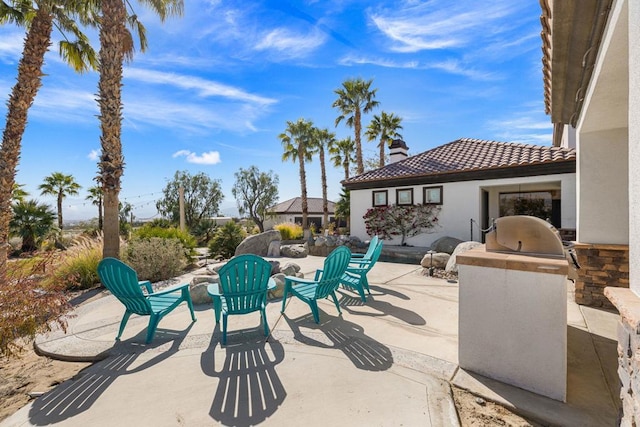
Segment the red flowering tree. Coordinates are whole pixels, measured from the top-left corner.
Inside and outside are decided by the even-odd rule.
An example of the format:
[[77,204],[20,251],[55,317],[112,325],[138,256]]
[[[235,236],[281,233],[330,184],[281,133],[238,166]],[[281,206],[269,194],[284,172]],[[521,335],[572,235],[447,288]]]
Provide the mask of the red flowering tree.
[[366,230],[369,235],[377,235],[383,239],[391,239],[396,236],[401,236],[401,245],[406,245],[406,239],[422,233],[430,232],[437,224],[438,220],[437,216],[440,211],[439,206],[433,205],[421,205],[403,206],[391,205],[382,207],[375,207],[368,210],[363,217],[365,222]]

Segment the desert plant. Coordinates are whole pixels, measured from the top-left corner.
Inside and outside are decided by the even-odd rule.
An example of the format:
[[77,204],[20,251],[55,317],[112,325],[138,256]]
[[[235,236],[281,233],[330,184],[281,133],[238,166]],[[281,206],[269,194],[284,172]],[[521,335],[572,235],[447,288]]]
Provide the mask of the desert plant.
[[219,227],[209,245],[210,256],[215,257],[220,257],[226,259],[231,258],[235,253],[237,246],[243,241],[246,236],[246,232],[243,227],[233,221],[230,221],[220,227]]
[[49,331],[56,324],[65,331],[67,324],[63,315],[69,308],[66,297],[61,288],[53,285],[44,287],[41,282],[42,273],[48,270],[55,261],[55,253],[45,253],[40,256],[26,260],[20,260],[8,263],[7,274],[8,280],[0,284],[0,339],[0,356],[13,356],[20,348],[19,338],[33,339],[37,333]]
[[149,238],[134,238],[129,241],[124,248],[122,259],[136,271],[140,280],[144,280],[157,281],[169,279],[180,274],[186,265],[187,259],[187,255],[186,250],[180,240],[176,238],[172,238],[151,237]]
[[13,217],[10,222],[10,227],[12,234],[22,237],[22,244],[21,251],[27,252],[36,250],[44,237],[48,235],[54,226],[55,214],[48,205],[39,203],[35,200],[26,200],[28,201],[19,202],[13,205]]
[[167,239],[178,239],[185,248],[191,249],[196,247],[198,241],[191,234],[185,231],[181,231],[179,228],[173,227],[166,228],[148,225],[144,225],[134,231],[133,236],[139,238],[150,238],[155,237]]
[[297,240],[303,238],[303,230],[301,226],[297,224],[288,222],[290,223],[283,223],[275,225],[273,229],[279,230],[281,234],[282,240]]
[[52,272],[46,280],[45,283],[58,286],[70,290],[90,288],[100,282],[97,273],[97,266],[102,258],[103,239],[100,233],[97,238],[92,238],[85,236],[80,236],[76,238],[73,244],[65,251],[60,254],[59,259]]

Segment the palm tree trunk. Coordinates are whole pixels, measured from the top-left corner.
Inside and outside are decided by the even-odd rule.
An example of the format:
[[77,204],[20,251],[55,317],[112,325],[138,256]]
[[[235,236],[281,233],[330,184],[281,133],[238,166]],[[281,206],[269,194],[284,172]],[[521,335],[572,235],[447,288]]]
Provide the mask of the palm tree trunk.
[[359,108],[357,108],[354,115],[355,140],[356,147],[357,175],[364,173],[363,158],[361,142],[361,112]]
[[381,168],[385,166],[385,151],[386,139],[383,137],[381,137],[379,148],[380,148],[379,167]]
[[328,211],[327,188],[327,182],[325,162],[325,155],[324,148],[320,147],[319,157],[320,159],[321,172],[321,176],[323,203],[323,227],[326,231],[329,222],[328,219]]
[[17,82],[13,88],[8,104],[6,124],[3,134],[2,146],[0,148],[0,285],[7,283],[7,269],[9,225],[12,215],[11,194],[21,150],[21,142],[27,123],[28,109],[32,104],[41,85],[42,69],[45,54],[51,44],[52,20],[51,14],[45,5],[40,6],[31,24],[24,43],[23,54],[18,67]]
[[348,180],[349,178],[349,166],[350,166],[348,162],[345,162],[343,163],[345,175],[345,180]]
[[123,70],[125,25],[126,13],[124,3],[120,0],[102,0],[102,24],[100,30],[100,64],[99,97],[101,132],[101,142],[102,152],[99,164],[101,174],[100,179],[102,185],[104,202],[104,239],[103,256],[119,258],[119,220],[118,199],[124,164],[122,153],[121,138],[122,107],[121,92]]
[[103,208],[102,197],[100,197],[100,199],[98,201],[98,211],[99,209],[98,216],[98,228],[101,232],[103,229]]
[[304,157],[304,150],[301,146],[298,149],[299,156],[298,154],[299,167],[301,190],[302,216],[302,224],[303,230],[305,233],[308,228],[308,202],[307,197],[306,174],[304,164],[305,164]]
[[59,230],[63,230],[63,226],[62,205],[63,197],[62,193],[59,193],[57,199],[57,204],[58,222],[58,226]]

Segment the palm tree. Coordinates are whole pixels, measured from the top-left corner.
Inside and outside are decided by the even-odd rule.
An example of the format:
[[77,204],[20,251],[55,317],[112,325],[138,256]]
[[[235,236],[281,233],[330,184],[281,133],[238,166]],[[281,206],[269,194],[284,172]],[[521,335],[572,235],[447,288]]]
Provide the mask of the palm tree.
[[92,204],[98,206],[98,229],[101,230],[103,229],[103,197],[102,188],[99,186],[93,186],[88,189],[88,194],[84,200],[91,200]]
[[354,150],[356,146],[350,136],[344,139],[335,141],[329,146],[329,152],[331,155],[331,159],[335,167],[344,167],[345,180],[349,179],[350,165],[355,162]]
[[378,147],[380,151],[379,166],[381,168],[385,166],[385,148],[389,143],[390,140],[396,138],[402,138],[402,135],[397,131],[403,128],[401,124],[402,118],[393,114],[394,113],[388,114],[383,111],[380,116],[374,115],[372,120],[368,126],[366,133],[369,141],[374,141],[380,136],[380,140]]
[[350,191],[343,189],[335,206],[335,214],[337,218],[345,219],[347,228],[350,228]]
[[23,184],[19,184],[14,182],[12,191],[11,196],[13,202],[23,202],[29,194],[29,193],[25,191],[22,187],[24,187],[24,185]]
[[327,182],[326,174],[325,157],[325,149],[330,146],[335,142],[335,134],[326,129],[313,128],[312,134],[311,147],[313,154],[318,153],[319,155],[321,171],[321,180],[323,203],[323,226],[327,228],[329,223],[328,214]]
[[365,81],[360,78],[355,79],[348,79],[342,83],[343,87],[334,91],[339,96],[331,106],[339,109],[340,114],[334,122],[336,127],[343,119],[348,127],[353,127],[355,132],[356,159],[357,165],[357,174],[362,174],[364,170],[361,141],[361,122],[363,113],[369,113],[374,108],[378,106],[379,102],[374,100],[377,89],[370,89],[373,80]]
[[21,201],[13,205],[13,216],[10,222],[10,229],[13,234],[22,237],[22,243],[21,252],[29,252],[37,249],[39,240],[50,232],[54,226],[55,214],[48,205],[39,203],[33,199],[26,201]]
[[21,151],[21,144],[27,121],[28,109],[32,104],[41,85],[42,69],[45,54],[50,47],[52,30],[54,25],[64,33],[70,33],[77,39],[71,43],[65,36],[59,45],[61,57],[77,71],[82,72],[97,66],[96,56],[87,38],[80,30],[74,19],[85,25],[90,25],[92,18],[91,2],[60,0],[15,0],[8,2],[4,1],[0,3],[0,24],[11,23],[27,28],[22,55],[18,67],[17,81],[13,88],[8,103],[7,114],[0,149],[0,224],[0,283],[6,283],[7,248],[5,244],[8,240],[10,221],[13,213],[11,203],[13,185]]
[[72,175],[66,175],[60,172],[55,172],[44,178],[44,182],[38,187],[41,191],[41,195],[51,195],[57,197],[58,227],[62,231],[63,225],[62,204],[64,197],[72,195],[78,195],[78,190],[82,187],[76,183]]
[[308,206],[306,180],[305,163],[312,160],[312,151],[310,148],[310,143],[312,136],[313,122],[300,118],[295,122],[287,121],[287,127],[284,133],[279,135],[284,151],[282,158],[283,161],[291,160],[295,163],[297,161],[299,165],[299,170],[301,190],[302,214],[302,226],[305,233],[308,233]]
[[[132,60],[133,54],[133,42],[131,34],[126,28],[127,18],[126,6],[130,2],[121,0],[101,0],[101,22],[99,35],[100,43],[100,75],[98,87],[98,100],[100,111],[101,134],[100,138],[102,151],[98,165],[100,173],[99,180],[103,190],[104,216],[104,238],[103,257],[119,257],[120,240],[119,235],[119,195],[124,167],[121,139],[122,115],[122,100],[121,93],[124,59]],[[168,15],[181,15],[183,8],[183,0],[140,0],[155,12],[163,22]],[[144,28],[140,23],[136,22],[141,51],[146,50],[146,40]]]

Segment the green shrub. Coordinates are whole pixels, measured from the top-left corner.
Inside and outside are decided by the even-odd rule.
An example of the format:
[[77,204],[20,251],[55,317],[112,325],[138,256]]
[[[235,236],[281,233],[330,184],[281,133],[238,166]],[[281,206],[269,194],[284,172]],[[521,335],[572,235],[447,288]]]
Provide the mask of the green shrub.
[[45,283],[49,285],[61,286],[66,289],[71,290],[91,288],[100,282],[97,273],[97,266],[102,258],[103,240],[100,235],[98,238],[91,238],[84,236],[79,236],[67,250],[59,253],[59,259]]
[[215,258],[220,257],[226,259],[231,258],[235,253],[237,246],[243,241],[247,234],[243,227],[230,220],[229,222],[218,228],[209,245],[210,256]]
[[178,239],[185,248],[192,249],[197,246],[197,241],[191,234],[185,231],[184,232],[175,227],[170,227],[166,228],[162,227],[148,225],[144,225],[134,231],[133,236],[139,238],[150,238],[155,237],[167,239]]
[[282,240],[298,240],[303,238],[303,230],[301,226],[297,224],[291,223],[282,223],[275,226],[273,228],[281,232]]
[[130,240],[124,249],[122,256],[124,262],[131,266],[137,273],[140,280],[149,280],[153,282],[172,278],[182,273],[187,261],[187,251],[179,239],[173,238],[149,237],[151,238],[137,238]]

